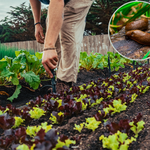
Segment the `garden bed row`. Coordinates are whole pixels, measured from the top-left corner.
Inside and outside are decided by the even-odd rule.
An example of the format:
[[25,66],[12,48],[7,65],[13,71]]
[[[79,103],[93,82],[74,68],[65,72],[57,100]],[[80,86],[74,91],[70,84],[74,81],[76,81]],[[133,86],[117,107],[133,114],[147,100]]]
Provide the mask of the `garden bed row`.
[[[18,117],[20,113],[25,120],[28,120],[28,124],[26,121],[26,126],[37,126],[46,121],[49,124],[54,124],[53,128],[57,129],[60,134],[61,139],[63,133],[66,137],[65,139],[69,138],[76,141],[76,145],[73,145],[69,148],[76,149],[102,149],[102,144],[99,138],[101,135],[108,136],[108,131],[105,124],[110,124],[111,121],[115,122],[121,120],[116,117],[124,113],[120,111],[126,110],[125,114],[127,113],[126,117],[123,115],[122,119],[127,119],[129,120],[134,118],[143,111],[136,111],[132,110],[132,115],[128,115],[128,111],[134,104],[139,103],[138,99],[142,96],[147,98],[148,93],[144,94],[149,88],[149,82],[150,72],[148,66],[144,66],[126,74],[122,73],[117,74],[106,79],[100,79],[96,81],[89,82],[89,84],[78,87],[74,87],[69,90],[66,89],[65,91],[58,94],[51,94],[43,96],[45,100],[39,97],[36,101],[32,101],[28,104],[29,108],[26,108],[21,112],[15,108],[9,105],[8,108],[11,109],[7,111],[9,115],[13,117],[15,113]],[[93,114],[97,119],[96,120],[102,122],[93,131],[90,129],[84,127],[80,134],[79,131],[75,130],[75,124],[82,124],[86,119],[84,118],[93,118]],[[33,110],[33,117],[31,111],[34,107],[41,108],[46,111],[46,115],[42,116],[43,111],[39,109],[41,116],[37,117],[40,119],[30,119],[35,116],[36,118],[36,114]],[[112,100],[116,100],[120,101],[119,98],[123,101],[118,105],[122,106],[125,101],[127,104],[127,109],[122,110],[123,107],[118,111],[118,108],[114,105]],[[147,114],[149,107],[146,102],[140,106],[145,108]],[[145,126],[147,127],[147,123],[144,115]],[[9,124],[8,122],[8,126],[5,126],[5,130],[9,128]],[[129,136],[133,136],[133,134],[130,130]],[[27,145],[34,145],[30,143],[30,144],[26,140]],[[141,134],[141,132],[137,138],[137,142]],[[115,110],[110,107],[110,106],[114,106]],[[143,119],[142,114],[141,116],[139,120]],[[1,106],[1,110],[3,111],[5,110]],[[106,110],[106,108],[111,108],[111,110]],[[61,111],[61,115],[56,114]],[[111,115],[114,110],[115,114]],[[120,112],[120,114],[116,114],[116,112]],[[138,97],[137,99],[135,93],[136,93]],[[5,121],[7,118],[5,115]],[[107,118],[109,120],[103,120]],[[13,126],[15,125],[10,125],[10,127]],[[90,102],[88,101],[90,97]],[[116,118],[114,121],[113,118]],[[113,78],[113,82],[111,81]],[[56,102],[54,101],[56,98]],[[98,115],[97,113],[101,113]],[[74,142],[72,141],[70,144]],[[94,93],[95,95],[91,94]],[[63,139],[60,140],[63,141]]]

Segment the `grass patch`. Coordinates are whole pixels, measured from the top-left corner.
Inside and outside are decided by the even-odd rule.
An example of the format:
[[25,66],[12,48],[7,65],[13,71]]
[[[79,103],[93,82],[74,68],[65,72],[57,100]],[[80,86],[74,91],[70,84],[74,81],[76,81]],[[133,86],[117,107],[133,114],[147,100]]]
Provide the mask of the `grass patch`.
[[[2,44],[0,44],[0,59],[4,58],[6,56],[14,58],[17,57],[15,55],[15,51],[21,50],[15,47],[8,47]],[[34,55],[35,54],[34,50],[28,50],[30,54]]]

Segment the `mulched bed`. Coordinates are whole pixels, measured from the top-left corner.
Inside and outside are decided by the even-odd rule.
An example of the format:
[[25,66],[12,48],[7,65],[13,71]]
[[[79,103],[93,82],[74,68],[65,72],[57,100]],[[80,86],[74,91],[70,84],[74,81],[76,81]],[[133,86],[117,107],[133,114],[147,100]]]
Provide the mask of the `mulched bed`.
[[[76,137],[81,136],[81,138],[79,142],[76,146],[73,146],[69,149],[74,150],[106,150],[102,148],[102,143],[103,142],[99,141],[99,137],[103,134],[108,132],[104,124],[101,124],[99,128],[94,131],[94,132],[90,130],[84,128],[81,133],[80,133],[72,128],[74,128],[74,124],[79,124],[83,122],[85,122],[85,118],[90,117],[91,117],[99,110],[99,106],[96,106],[96,107],[88,109],[81,114],[77,116],[75,116],[69,119],[64,120],[63,124],[61,125],[54,125],[53,127],[57,129],[60,134],[64,134],[70,138],[74,136]],[[134,142],[129,146],[129,150],[149,150],[150,148],[150,108],[147,104],[148,100],[150,103],[150,91],[148,91],[148,92],[137,98],[135,102],[131,103],[127,108],[127,110],[121,113],[115,115],[109,118],[108,117],[108,121],[115,122],[119,122],[119,120],[124,119],[132,119],[137,116],[138,112],[142,113],[143,117],[141,118],[146,122],[144,130],[140,132],[139,136],[136,142]],[[87,71],[83,69],[82,71],[81,69],[78,75],[78,79],[76,84],[77,86],[88,82],[92,79],[96,80],[100,77],[104,78],[109,77],[108,69],[100,70],[96,71],[98,70]],[[40,120],[35,120],[31,121],[30,125],[38,125],[45,121],[49,120],[48,123],[50,123],[49,117],[44,116],[39,119]],[[123,71],[127,72],[131,69],[129,65],[125,67],[127,68],[121,69],[118,71]],[[28,91],[24,91],[24,96],[27,97],[27,95],[33,95]],[[35,93],[36,93],[32,98],[37,96],[35,95],[39,93],[38,89]],[[17,102],[19,99],[19,97],[17,101],[12,104],[18,106]],[[22,99],[20,99],[21,101],[25,101]],[[114,73],[112,74],[116,73],[118,72],[112,72]]]
[[[103,70],[101,69],[92,69],[89,71],[88,71],[85,69],[81,69],[79,73],[78,74],[77,83],[73,84],[76,86],[79,86],[85,83],[87,83],[93,79],[94,80],[98,80],[100,78],[106,78],[110,76],[112,74],[114,74],[120,72],[127,72],[134,67],[132,65],[128,66],[130,65],[126,65],[125,68],[120,68],[119,71],[112,71],[110,75],[108,68],[104,68]],[[136,66],[135,64],[135,68],[139,66],[141,66],[137,64]]]

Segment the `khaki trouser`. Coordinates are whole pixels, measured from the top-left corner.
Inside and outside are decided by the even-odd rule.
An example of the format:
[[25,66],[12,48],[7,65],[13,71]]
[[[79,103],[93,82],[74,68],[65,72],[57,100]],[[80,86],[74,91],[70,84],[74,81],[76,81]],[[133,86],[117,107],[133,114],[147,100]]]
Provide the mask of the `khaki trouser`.
[[64,8],[64,19],[62,27],[58,38],[56,44],[57,52],[59,60],[57,74],[57,78],[58,78],[63,81],[68,82],[75,82],[76,84],[77,78],[79,64],[79,62],[81,47],[81,42],[82,42],[85,25],[85,22],[87,14],[93,2],[93,0],[70,0],[66,5]]

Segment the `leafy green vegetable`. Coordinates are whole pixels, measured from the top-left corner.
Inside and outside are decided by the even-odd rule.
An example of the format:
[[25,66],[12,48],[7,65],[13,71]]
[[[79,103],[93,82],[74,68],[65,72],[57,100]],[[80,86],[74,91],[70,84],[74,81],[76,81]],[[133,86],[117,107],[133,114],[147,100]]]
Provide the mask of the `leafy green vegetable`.
[[40,131],[41,128],[45,130],[45,134],[46,133],[51,129],[52,129],[52,125],[47,125],[47,122],[43,122],[45,123],[41,123],[41,125],[37,126],[28,126],[26,130],[26,132],[29,136],[33,137],[37,135],[36,134]]
[[20,126],[24,121],[25,119],[20,118],[22,117],[15,117],[17,116],[14,117],[15,121],[15,125],[11,128],[16,128]]
[[123,103],[122,105],[122,101],[120,99],[116,100],[113,100],[113,106],[109,105],[107,105],[109,106],[103,109],[105,113],[105,115],[109,114],[110,111],[111,113],[112,114],[117,113],[118,111],[118,113],[122,111],[126,110],[127,106],[125,104],[127,103]]
[[19,80],[17,76],[17,74],[13,74],[15,75],[12,75],[11,81],[13,85],[19,85]]
[[35,73],[31,71],[28,72],[24,74],[25,73],[21,73],[21,76],[24,77],[26,82],[29,83],[30,87],[31,87],[36,90],[37,89],[38,89],[40,82],[41,82],[39,76],[37,75],[35,75]]
[[118,71],[120,67],[124,68],[126,63],[131,63],[132,61],[125,58],[120,55],[121,54],[111,52],[107,52],[107,55],[103,55],[99,53],[90,53],[90,55],[89,55],[85,52],[81,52],[80,55],[80,62],[79,64],[80,68],[85,68],[87,70],[91,70],[92,68],[95,69],[100,69],[107,68],[108,66],[108,54],[110,58],[110,66],[112,71]]
[[43,58],[42,57],[43,53],[41,52],[36,52],[35,55],[39,60]]
[[135,93],[133,94],[132,95],[130,103],[134,102],[135,101],[137,96],[139,96]]
[[119,130],[118,132],[112,135],[107,136],[109,137],[104,137],[104,135],[101,135],[99,138],[99,140],[102,140],[103,146],[103,148],[107,148],[113,150],[128,150],[129,144],[136,140],[135,138],[131,137],[131,139],[127,139],[128,137],[129,136],[125,133],[121,133]]
[[45,111],[42,109],[41,108],[33,107],[33,110],[30,110],[29,113],[31,116],[31,118],[38,119],[45,114]]
[[135,134],[136,139],[138,136],[138,132],[139,134],[140,130],[141,132],[144,127],[145,122],[142,120],[139,122],[135,125],[134,122],[135,121],[128,123],[132,126],[131,129]]
[[32,137],[36,136],[37,132],[42,128],[40,126],[36,127],[37,126],[28,126],[26,130],[27,135],[28,135]]
[[2,71],[5,67],[6,69],[7,63],[7,61],[5,60],[0,60],[0,71]]
[[20,84],[16,86],[16,90],[15,91],[11,97],[7,98],[7,100],[10,100],[12,102],[14,98],[17,98],[20,93],[20,90],[22,87]]
[[58,139],[57,142],[58,142],[55,147],[55,148],[52,149],[55,150],[56,150],[65,146],[68,147],[71,145],[69,144],[76,144],[76,141],[68,139],[65,140],[65,142],[63,142]]
[[53,123],[54,124],[58,124],[58,122],[56,116],[55,117],[52,113],[50,118],[49,118]]
[[96,117],[92,117],[90,118],[86,118],[86,123],[84,124],[85,126],[85,128],[92,129],[90,130],[95,131],[95,129],[97,129],[99,125],[101,122],[102,121],[98,121],[94,118]]
[[19,145],[16,149],[17,150],[30,150],[28,146],[25,144],[21,144],[23,145]]
[[80,125],[76,125],[76,123],[74,129],[79,131],[81,133],[82,128],[83,130],[84,123],[80,123]]

